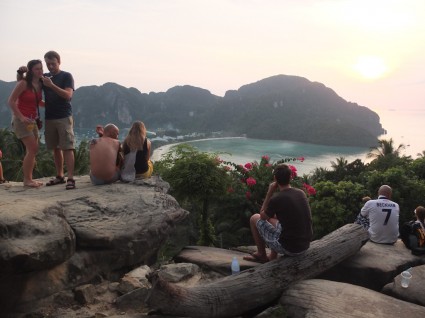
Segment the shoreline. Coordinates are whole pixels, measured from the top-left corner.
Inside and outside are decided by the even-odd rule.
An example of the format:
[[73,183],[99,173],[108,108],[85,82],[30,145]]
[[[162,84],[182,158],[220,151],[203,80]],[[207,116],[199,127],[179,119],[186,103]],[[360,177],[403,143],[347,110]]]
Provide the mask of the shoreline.
[[171,148],[180,144],[190,143],[193,142],[210,140],[227,139],[246,139],[246,137],[218,137],[216,138],[210,138],[196,139],[167,144],[159,147],[159,148],[154,149],[151,158],[152,162],[154,162],[160,160],[163,155],[170,151]]

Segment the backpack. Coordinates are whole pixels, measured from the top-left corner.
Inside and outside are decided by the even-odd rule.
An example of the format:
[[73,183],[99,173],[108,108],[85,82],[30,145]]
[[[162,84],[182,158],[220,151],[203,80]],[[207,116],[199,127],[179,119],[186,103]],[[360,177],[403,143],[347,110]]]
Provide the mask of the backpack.
[[412,249],[412,254],[419,255],[425,254],[425,230],[419,222],[413,221],[405,222],[400,229],[400,237],[407,248]]
[[421,247],[425,247],[425,229],[422,227],[420,226],[416,228],[415,233],[415,234],[418,239],[418,246]]

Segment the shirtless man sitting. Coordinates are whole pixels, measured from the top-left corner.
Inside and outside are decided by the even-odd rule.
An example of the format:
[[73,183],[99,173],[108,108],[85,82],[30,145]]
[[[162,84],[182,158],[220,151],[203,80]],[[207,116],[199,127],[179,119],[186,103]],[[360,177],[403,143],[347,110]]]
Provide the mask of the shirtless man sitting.
[[118,137],[119,131],[118,127],[113,124],[108,124],[103,129],[101,134],[97,127],[97,130],[100,137],[92,140],[90,143],[90,179],[94,185],[110,184],[120,179],[120,163],[118,159],[121,151],[121,146]]

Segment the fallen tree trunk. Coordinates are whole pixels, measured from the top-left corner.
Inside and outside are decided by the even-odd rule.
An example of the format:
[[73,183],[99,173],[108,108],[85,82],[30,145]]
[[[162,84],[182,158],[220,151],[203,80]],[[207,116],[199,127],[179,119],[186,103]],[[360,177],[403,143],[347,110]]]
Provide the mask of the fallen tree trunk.
[[281,257],[274,261],[266,263],[244,271],[237,275],[229,276],[207,285],[184,288],[162,280],[156,273],[151,278],[153,287],[146,301],[148,305],[164,314],[189,317],[233,317],[267,304],[281,296],[283,290],[295,282],[305,279],[314,277],[327,270],[357,252],[368,240],[368,233],[358,224],[348,224],[333,232],[319,240],[312,242],[310,249],[303,256],[293,257]]

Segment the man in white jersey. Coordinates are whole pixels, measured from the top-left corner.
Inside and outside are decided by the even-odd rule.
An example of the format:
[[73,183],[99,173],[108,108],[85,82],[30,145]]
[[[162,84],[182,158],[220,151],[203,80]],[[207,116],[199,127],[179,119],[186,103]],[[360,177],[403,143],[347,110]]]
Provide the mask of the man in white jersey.
[[367,201],[361,210],[360,214],[364,217],[369,220],[369,226],[368,231],[370,240],[376,243],[387,244],[393,244],[397,241],[399,233],[399,205],[391,200],[392,190],[388,185],[383,185],[379,188],[378,195],[378,199]]

